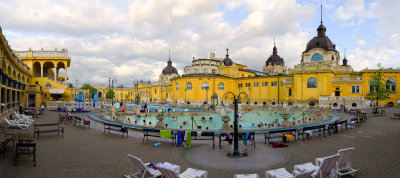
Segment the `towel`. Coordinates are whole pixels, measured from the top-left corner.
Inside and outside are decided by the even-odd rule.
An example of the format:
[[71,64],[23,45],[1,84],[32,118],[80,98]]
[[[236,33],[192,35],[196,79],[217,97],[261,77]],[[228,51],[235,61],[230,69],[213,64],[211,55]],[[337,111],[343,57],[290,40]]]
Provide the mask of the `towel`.
[[287,138],[287,140],[292,141],[293,137],[293,135],[289,134],[285,134],[285,135]]
[[229,133],[226,133],[226,140],[230,141],[229,142],[229,145],[232,144],[232,137],[231,132],[227,132]]
[[307,136],[312,136],[313,131],[311,130],[306,130],[305,133],[309,135]]
[[187,131],[183,131],[184,133],[183,132],[184,136],[184,140],[187,140]]
[[197,136],[201,136],[202,135],[202,131],[197,131]]
[[192,140],[191,131],[187,131],[186,134],[186,146],[189,148],[191,148],[191,142]]
[[163,138],[171,138],[172,136],[171,130],[160,130],[160,137]]
[[243,140],[243,143],[246,147],[247,145],[247,140],[249,135],[249,131],[246,131],[245,134],[245,136]]
[[183,145],[182,144],[182,131],[180,130],[178,130],[178,135],[177,142],[177,146]]

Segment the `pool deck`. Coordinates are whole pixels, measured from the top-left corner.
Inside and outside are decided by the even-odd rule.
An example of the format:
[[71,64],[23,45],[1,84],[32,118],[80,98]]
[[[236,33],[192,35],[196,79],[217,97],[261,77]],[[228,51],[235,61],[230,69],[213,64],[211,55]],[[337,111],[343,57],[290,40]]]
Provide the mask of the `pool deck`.
[[[283,148],[273,148],[264,142],[263,135],[256,136],[256,147],[247,146],[248,157],[238,159],[226,158],[226,152],[232,148],[223,142],[223,149],[212,149],[211,141],[199,141],[193,142],[191,150],[184,147],[171,146],[169,140],[157,138],[149,138],[149,141],[142,143],[143,132],[129,130],[129,138],[121,139],[121,133],[109,134],[103,134],[103,124],[92,120],[90,129],[66,124],[64,138],[54,133],[41,134],[40,139],[36,140],[37,146],[37,166],[33,168],[33,163],[29,157],[25,155],[18,157],[18,166],[14,166],[15,147],[8,147],[5,159],[0,159],[0,177],[120,177],[131,172],[132,165],[127,156],[128,153],[139,157],[145,162],[169,162],[181,166],[181,172],[190,167],[208,171],[208,177],[215,178],[233,177],[235,173],[258,173],[260,177],[265,177],[265,171],[277,168],[285,167],[291,173],[294,165],[309,162],[314,162],[315,158],[336,154],[338,149],[354,147],[355,149],[352,155],[352,167],[359,170],[358,177],[383,177],[388,178],[400,177],[400,120],[390,119],[394,112],[399,112],[400,108],[386,108],[386,116],[373,116],[368,109],[367,121],[358,127],[329,136],[289,143],[289,147]],[[58,121],[58,112],[48,111],[34,122],[37,123],[48,123]],[[7,129],[7,133],[33,133],[33,125],[28,130],[12,129]],[[152,145],[157,142],[164,143],[159,148]],[[87,116],[83,112],[76,115]],[[243,148],[241,141],[239,146]]]

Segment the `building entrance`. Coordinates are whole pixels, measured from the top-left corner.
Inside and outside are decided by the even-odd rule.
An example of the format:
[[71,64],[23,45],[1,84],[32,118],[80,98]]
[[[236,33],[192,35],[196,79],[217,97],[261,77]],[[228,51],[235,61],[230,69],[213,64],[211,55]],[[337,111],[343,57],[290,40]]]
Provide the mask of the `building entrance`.
[[28,94],[28,106],[31,107],[35,107],[36,95],[34,94]]
[[335,91],[335,96],[340,96],[340,91]]

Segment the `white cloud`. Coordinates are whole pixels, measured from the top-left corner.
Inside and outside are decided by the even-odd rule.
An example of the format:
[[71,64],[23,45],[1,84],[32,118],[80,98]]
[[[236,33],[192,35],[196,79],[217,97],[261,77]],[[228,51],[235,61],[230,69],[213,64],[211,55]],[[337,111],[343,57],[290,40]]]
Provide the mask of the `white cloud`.
[[[0,2],[0,22],[4,30],[10,35],[9,41],[15,49],[25,50],[29,48],[36,49],[68,48],[72,58],[69,72],[71,80],[78,76],[81,82],[90,82],[98,84],[107,84],[109,76],[118,78],[120,83],[126,86],[132,85],[132,79],[157,80],[168,59],[168,51],[171,50],[171,60],[180,73],[184,67],[191,64],[192,57],[201,58],[208,57],[210,52],[215,52],[217,58],[225,58],[225,48],[230,48],[230,57],[236,62],[246,65],[255,70],[261,70],[267,59],[272,53],[273,38],[276,38],[279,55],[284,58],[286,65],[291,68],[299,62],[308,41],[315,35],[315,28],[310,34],[299,26],[301,22],[310,23],[316,14],[314,5],[302,4],[292,0],[278,0],[274,1],[256,0],[223,1],[147,0],[142,0],[110,2],[98,0],[80,2],[79,0],[61,1],[39,0],[40,1],[17,0],[6,2]],[[369,65],[377,53],[387,53],[378,56],[389,61],[392,55],[398,55],[399,37],[395,35],[395,30],[400,31],[400,22],[393,16],[394,28],[382,29],[390,24],[386,20],[378,21],[378,34],[390,32],[384,44],[379,41],[367,45],[378,45],[383,48],[365,48],[366,40],[362,39],[357,39],[358,48],[349,57],[349,62],[363,60]],[[364,2],[356,1],[347,2],[336,10],[337,18],[347,23],[361,24],[366,16],[384,19],[382,15],[377,15],[376,11],[382,11],[381,1],[358,7],[351,6]],[[232,24],[224,18],[228,11],[232,11],[238,8],[244,8],[248,14],[244,17],[238,17],[237,24]],[[374,11],[373,15],[365,14],[369,10]],[[225,11],[221,11],[221,7],[225,7]],[[388,14],[393,11],[384,11]]]

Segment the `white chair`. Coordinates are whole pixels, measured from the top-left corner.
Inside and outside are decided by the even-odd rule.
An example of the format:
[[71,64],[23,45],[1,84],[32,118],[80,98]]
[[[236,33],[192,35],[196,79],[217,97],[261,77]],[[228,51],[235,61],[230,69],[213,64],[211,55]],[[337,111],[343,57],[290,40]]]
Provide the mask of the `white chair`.
[[24,123],[20,123],[17,121],[13,120],[9,120],[6,118],[4,118],[5,121],[7,125],[5,126],[6,128],[13,127],[18,127],[22,129],[26,129],[30,126],[28,124]]
[[318,166],[311,164],[313,163],[307,163],[299,165],[295,165],[294,168],[294,170],[301,172],[311,171],[314,170],[315,172],[311,174],[311,177],[315,178],[316,177],[321,177],[319,178],[328,177],[337,177],[336,168],[336,163],[339,157],[339,155],[334,155],[322,158],[321,157],[321,162],[319,166],[318,165],[318,161],[316,161],[317,165]]
[[339,159],[338,157],[337,166],[337,174],[340,176],[351,174],[356,174],[357,170],[353,169],[351,166],[351,159],[350,161],[351,152],[355,149],[353,148],[346,148],[338,151]]
[[157,169],[161,172],[163,177],[166,178],[198,178],[200,177],[207,178],[207,171],[199,170],[191,168],[189,168],[185,171],[182,173],[180,173],[173,169],[172,167],[165,164],[159,164],[161,163],[157,164]]
[[162,176],[161,172],[150,167],[149,168],[150,163],[143,163],[143,161],[139,158],[136,157],[129,154],[128,155],[129,159],[130,159],[134,166],[135,167],[139,170],[138,171],[137,173],[133,173],[133,167],[131,174],[127,175],[125,175],[125,177],[130,178],[134,177],[138,177],[141,175],[142,178],[147,177],[155,178],[156,177],[160,177]]
[[315,170],[305,171],[306,172],[301,172],[294,170],[292,174],[291,174],[284,168],[278,168],[280,169],[269,170],[271,171],[266,171],[266,178],[309,178],[314,171],[315,173]]
[[28,124],[30,126],[34,121],[33,119],[23,118],[22,116],[18,115],[14,115],[14,120],[17,121],[17,122],[22,124],[23,123]]
[[259,178],[259,175],[257,174],[236,174],[235,173],[234,178]]
[[18,113],[20,112],[14,111],[14,115],[18,115],[25,119],[31,119],[34,117],[30,116],[23,114]]

